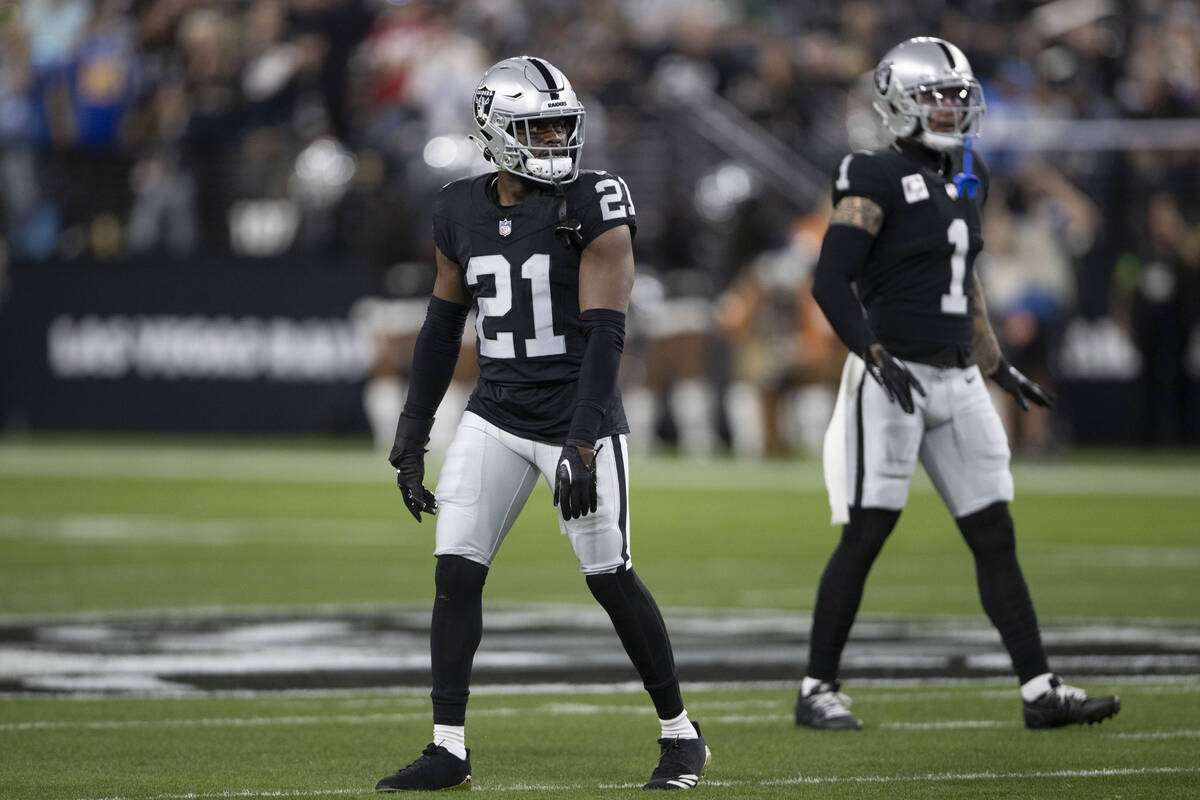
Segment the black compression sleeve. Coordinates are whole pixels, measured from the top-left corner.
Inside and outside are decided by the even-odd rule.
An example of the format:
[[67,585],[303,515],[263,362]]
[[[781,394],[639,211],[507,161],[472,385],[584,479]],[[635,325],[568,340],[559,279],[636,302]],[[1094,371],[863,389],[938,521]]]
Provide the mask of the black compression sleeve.
[[609,403],[615,390],[623,346],[626,314],[618,311],[597,308],[583,311],[580,316],[586,342],[579,375],[576,403],[566,443],[586,448],[594,448]]
[[867,322],[862,306],[850,286],[866,260],[875,238],[861,229],[846,225],[831,225],[825,236],[814,276],[813,295],[835,332],[851,351],[864,357],[868,348],[877,341]]
[[405,415],[419,419],[432,419],[451,381],[460,351],[463,330],[469,306],[452,303],[436,297],[431,297],[426,317],[414,347],[410,384],[404,408]]

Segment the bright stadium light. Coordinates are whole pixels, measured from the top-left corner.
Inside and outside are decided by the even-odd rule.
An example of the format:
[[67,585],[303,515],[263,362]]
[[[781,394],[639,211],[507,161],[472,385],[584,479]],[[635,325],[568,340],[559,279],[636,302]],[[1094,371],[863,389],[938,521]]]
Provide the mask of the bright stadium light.
[[423,152],[423,159],[428,166],[435,169],[444,169],[453,165],[458,157],[458,145],[453,139],[447,136],[439,136],[430,140],[425,146]]

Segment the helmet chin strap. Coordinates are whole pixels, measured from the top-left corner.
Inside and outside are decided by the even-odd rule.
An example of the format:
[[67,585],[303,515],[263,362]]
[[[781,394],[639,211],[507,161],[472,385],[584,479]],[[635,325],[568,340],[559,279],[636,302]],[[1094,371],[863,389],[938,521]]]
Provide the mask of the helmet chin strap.
[[555,229],[555,235],[557,239],[565,248],[578,250],[582,249],[583,241],[581,230],[581,223],[576,219],[568,216],[568,209],[564,190],[559,180],[554,180],[553,187],[554,194],[558,201],[558,223]]
[[487,161],[492,161],[491,155],[485,143],[478,137],[473,134],[468,134],[466,138],[471,142],[476,145],[484,156]]

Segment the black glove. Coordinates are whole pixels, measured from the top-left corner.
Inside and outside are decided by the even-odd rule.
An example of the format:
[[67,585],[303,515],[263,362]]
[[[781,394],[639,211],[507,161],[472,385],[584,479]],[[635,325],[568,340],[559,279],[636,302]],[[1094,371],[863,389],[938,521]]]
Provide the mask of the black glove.
[[596,458],[603,446],[594,451],[591,467],[585,464],[578,445],[566,444],[563,449],[559,459],[556,474],[553,501],[559,508],[564,520],[574,519],[597,510],[597,487]]
[[880,344],[872,344],[864,358],[868,372],[884,389],[890,402],[897,402],[905,413],[914,413],[912,393],[914,388],[923,398],[926,394],[921,384],[911,373],[904,364],[892,356]]
[[1005,359],[1001,359],[997,368],[989,377],[993,380],[1004,390],[1014,397],[1024,410],[1028,410],[1030,400],[1042,407],[1053,408],[1056,401],[1056,395],[1052,392],[1031,381]]
[[437,514],[437,504],[434,494],[423,485],[425,448],[433,420],[417,418],[402,414],[399,419],[394,444],[388,460],[397,469],[397,483],[407,508],[418,522],[422,522],[421,513]]

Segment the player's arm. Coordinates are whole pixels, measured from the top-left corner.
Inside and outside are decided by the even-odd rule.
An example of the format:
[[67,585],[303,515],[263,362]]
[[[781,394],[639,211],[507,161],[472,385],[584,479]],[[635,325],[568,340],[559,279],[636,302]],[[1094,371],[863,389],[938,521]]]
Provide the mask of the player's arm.
[[1027,378],[1004,358],[990,323],[985,299],[980,281],[976,277],[974,298],[972,355],[981,372],[991,378],[1017,401],[1024,410],[1028,410],[1030,400],[1043,407],[1053,407],[1056,399],[1054,394]]
[[616,388],[625,330],[625,319],[634,279],[634,263],[631,232],[628,226],[620,225],[604,232],[591,241],[581,254],[579,272],[579,294],[580,318],[586,343],[580,369],[575,407],[570,428],[556,474],[554,501],[567,520],[596,510],[595,446],[605,414]]
[[627,311],[634,280],[634,262],[631,233],[628,226],[621,225],[610,229],[596,237],[581,253],[579,273],[579,303],[582,314],[594,309],[605,309],[623,314]]
[[397,483],[403,494],[406,505],[417,521],[421,521],[421,512],[436,513],[437,508],[434,496],[424,485],[424,455],[435,413],[451,381],[460,351],[465,320],[470,307],[468,294],[459,265],[436,249],[437,276],[425,319],[414,346],[410,384],[403,412],[398,421],[394,444],[388,459],[397,470]]
[[814,273],[813,296],[841,340],[851,351],[863,358],[872,375],[886,391],[889,398],[899,403],[905,412],[911,413],[914,409],[911,392],[914,388],[924,396],[924,389],[903,364],[887,353],[870,328],[863,309],[851,286],[865,265],[884,220],[884,211],[873,199],[852,195],[841,197],[835,206]]
[[852,283],[865,265],[884,218],[883,210],[874,200],[858,196],[844,196],[835,206],[814,273],[813,296],[839,337],[851,351],[864,358],[868,358],[870,348],[878,342],[868,323],[861,305],[852,288]]
[[975,285],[973,320],[972,358],[984,375],[993,376],[1002,359],[1002,355],[998,342],[990,324],[986,302],[978,276],[976,276]]

